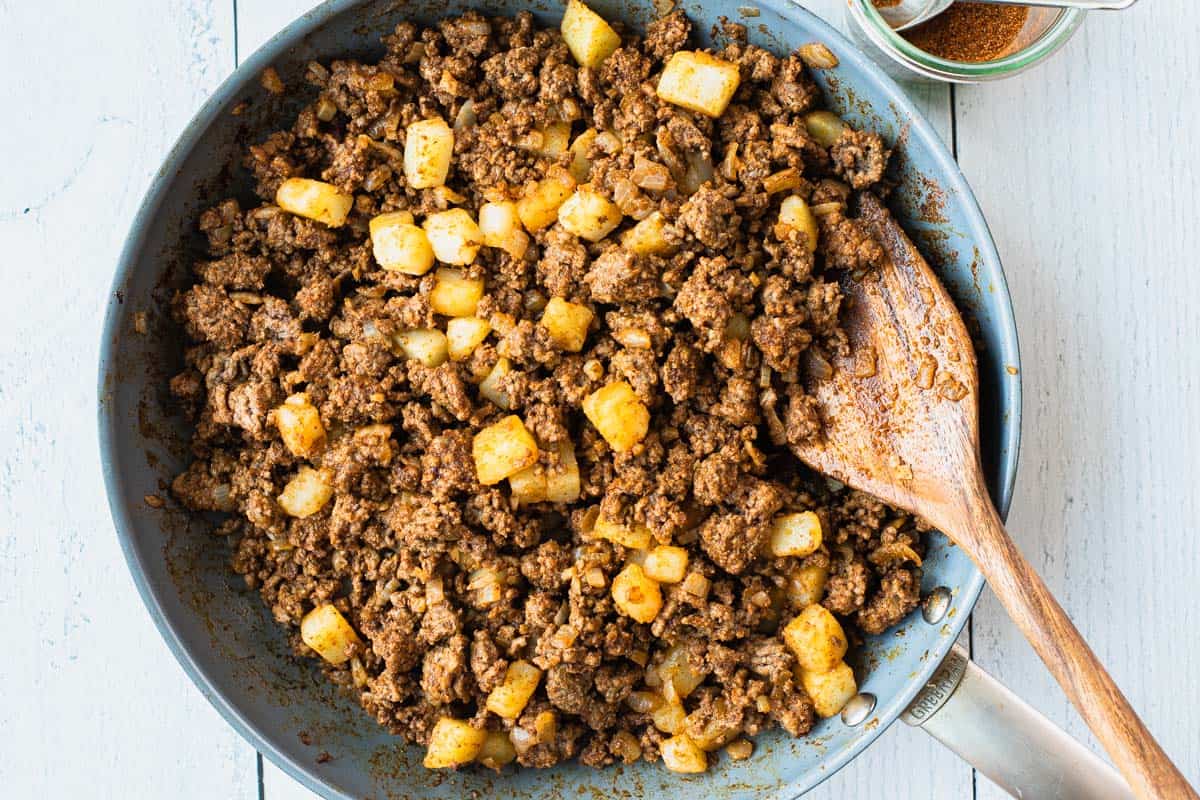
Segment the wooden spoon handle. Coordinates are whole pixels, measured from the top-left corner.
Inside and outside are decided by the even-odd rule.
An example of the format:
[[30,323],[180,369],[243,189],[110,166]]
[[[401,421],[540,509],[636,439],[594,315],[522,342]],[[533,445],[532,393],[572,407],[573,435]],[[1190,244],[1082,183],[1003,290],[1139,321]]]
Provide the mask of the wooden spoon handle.
[[990,502],[984,500],[968,524],[972,554],[995,594],[1066,694],[1092,732],[1096,735],[1136,796],[1143,799],[1196,800],[1199,796],[1159,745],[1036,572],[1016,548]]

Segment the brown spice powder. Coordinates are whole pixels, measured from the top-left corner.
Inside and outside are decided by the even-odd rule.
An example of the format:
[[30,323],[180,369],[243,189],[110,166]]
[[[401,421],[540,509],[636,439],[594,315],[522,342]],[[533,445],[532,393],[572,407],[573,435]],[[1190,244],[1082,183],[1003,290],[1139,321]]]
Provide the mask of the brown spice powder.
[[933,55],[949,60],[977,63],[992,60],[1006,54],[1019,35],[1027,20],[1029,8],[1021,6],[1009,6],[964,2],[952,4],[946,11],[927,22],[903,34],[913,45]]

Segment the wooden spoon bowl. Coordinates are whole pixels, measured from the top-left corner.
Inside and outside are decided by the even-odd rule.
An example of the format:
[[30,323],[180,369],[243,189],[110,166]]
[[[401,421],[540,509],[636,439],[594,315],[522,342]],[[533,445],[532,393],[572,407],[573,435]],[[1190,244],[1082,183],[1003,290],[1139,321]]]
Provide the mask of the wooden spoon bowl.
[[971,340],[953,300],[909,238],[877,197],[864,193],[858,197],[859,215],[887,253],[880,270],[843,282],[844,304],[842,323],[851,343],[849,354],[832,358],[832,373],[814,358],[807,359],[805,375],[807,389],[816,401],[824,427],[822,437],[792,447],[799,458],[818,471],[919,516],[947,534],[971,556],[1010,615],[1140,798],[1199,798],[1159,746],[1059,604],[1007,534],[986,490],[979,454],[977,363]]

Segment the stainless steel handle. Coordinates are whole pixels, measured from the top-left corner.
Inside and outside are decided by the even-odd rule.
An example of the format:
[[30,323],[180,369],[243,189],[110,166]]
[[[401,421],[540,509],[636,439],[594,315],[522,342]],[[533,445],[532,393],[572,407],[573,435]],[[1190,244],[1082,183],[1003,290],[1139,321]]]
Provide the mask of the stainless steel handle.
[[1038,800],[1125,800],[1134,796],[1114,769],[1007,689],[990,675],[970,661],[966,650],[956,644],[928,683],[901,716],[908,725],[919,726],[1014,797]]

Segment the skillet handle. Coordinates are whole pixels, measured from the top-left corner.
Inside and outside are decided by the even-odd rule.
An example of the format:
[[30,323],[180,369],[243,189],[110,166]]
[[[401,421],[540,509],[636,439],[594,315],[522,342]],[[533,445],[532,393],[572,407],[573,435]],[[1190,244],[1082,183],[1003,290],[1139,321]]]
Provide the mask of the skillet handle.
[[1014,797],[1042,800],[1130,800],[1135,796],[1113,768],[1031,707],[970,660],[965,649],[955,645],[934,675],[902,715],[905,722],[926,731]]

